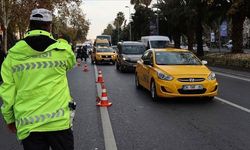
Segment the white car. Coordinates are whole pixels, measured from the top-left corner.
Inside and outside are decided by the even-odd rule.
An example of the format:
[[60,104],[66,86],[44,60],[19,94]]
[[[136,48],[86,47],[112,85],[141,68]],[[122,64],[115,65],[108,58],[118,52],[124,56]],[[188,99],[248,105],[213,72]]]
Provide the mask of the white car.
[[226,44],[222,45],[224,46],[229,50],[231,50],[233,46],[232,41],[233,40],[229,40]]
[[[209,47],[205,44],[203,44],[203,51],[205,52],[209,52],[210,51]],[[196,43],[193,47],[193,50],[196,51],[197,51],[197,45]]]

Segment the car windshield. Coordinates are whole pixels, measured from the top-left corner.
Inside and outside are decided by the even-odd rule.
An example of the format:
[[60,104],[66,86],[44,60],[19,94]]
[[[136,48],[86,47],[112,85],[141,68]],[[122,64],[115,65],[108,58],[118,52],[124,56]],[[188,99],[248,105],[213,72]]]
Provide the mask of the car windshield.
[[151,48],[167,48],[169,45],[169,41],[153,41],[149,42],[151,43]]
[[109,43],[96,43],[96,47],[102,47],[106,46],[106,47],[110,46]]
[[139,55],[144,53],[145,49],[146,51],[145,46],[141,45],[124,45],[122,49],[122,53],[125,54],[135,54],[135,55],[139,54]]
[[156,52],[155,56],[156,60],[156,63],[159,65],[201,65],[201,64],[200,60],[196,57],[190,52]]
[[98,47],[97,52],[113,52],[115,51],[111,48],[99,48]]

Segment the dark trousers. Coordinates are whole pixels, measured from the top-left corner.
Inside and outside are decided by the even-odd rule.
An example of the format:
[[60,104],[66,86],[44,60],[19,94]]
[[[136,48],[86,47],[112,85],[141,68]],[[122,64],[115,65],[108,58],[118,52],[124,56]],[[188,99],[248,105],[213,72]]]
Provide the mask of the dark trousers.
[[27,138],[22,141],[24,149],[25,150],[50,150],[50,146],[52,149],[53,150],[74,150],[74,143],[73,134],[71,129],[67,129],[67,130],[58,131],[48,132],[32,132]]

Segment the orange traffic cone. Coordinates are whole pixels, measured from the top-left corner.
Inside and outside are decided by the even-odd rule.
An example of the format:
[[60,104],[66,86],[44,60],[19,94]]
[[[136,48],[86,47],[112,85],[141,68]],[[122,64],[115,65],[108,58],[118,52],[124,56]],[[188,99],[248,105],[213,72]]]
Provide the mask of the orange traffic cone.
[[88,68],[87,64],[84,64],[83,70],[84,72],[88,72],[89,71]]
[[104,83],[103,77],[101,73],[97,75],[99,76],[98,77],[96,83]]
[[99,68],[98,73],[98,74],[102,74],[102,72]]
[[107,96],[107,91],[105,86],[104,85],[103,83],[102,85],[102,90],[101,99],[100,97],[98,104],[97,102],[97,106],[104,107],[108,107],[112,105],[111,101],[110,103]]
[[77,66],[80,67],[81,65],[81,59],[78,58],[77,61]]

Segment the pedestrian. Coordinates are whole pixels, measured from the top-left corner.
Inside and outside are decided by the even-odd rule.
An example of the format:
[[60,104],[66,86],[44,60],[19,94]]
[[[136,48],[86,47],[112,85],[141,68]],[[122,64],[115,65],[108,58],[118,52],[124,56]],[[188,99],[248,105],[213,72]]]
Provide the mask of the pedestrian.
[[85,44],[82,48],[82,57],[84,58],[85,64],[86,62],[88,57],[87,46]]
[[81,47],[77,47],[76,54],[76,59],[82,61],[83,61],[83,49]]
[[9,50],[6,58],[3,63],[1,72],[3,80],[3,84],[0,87],[0,96],[4,102],[0,108],[9,130],[17,134],[18,139],[22,141],[24,150],[49,150],[50,148],[53,150],[74,150],[74,145],[73,134],[71,128],[71,112],[75,107],[72,102],[67,79],[66,72],[73,68],[75,64],[75,57],[71,49],[71,47],[66,40],[57,40],[53,38],[51,33],[52,11],[42,8],[32,10],[30,21],[29,31],[25,35],[25,37],[18,42]]

